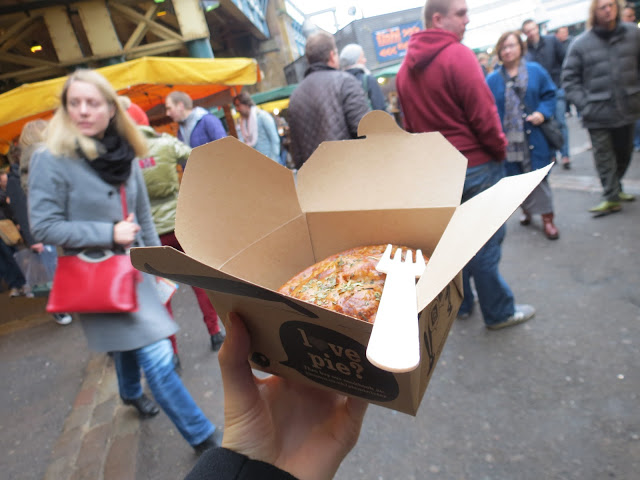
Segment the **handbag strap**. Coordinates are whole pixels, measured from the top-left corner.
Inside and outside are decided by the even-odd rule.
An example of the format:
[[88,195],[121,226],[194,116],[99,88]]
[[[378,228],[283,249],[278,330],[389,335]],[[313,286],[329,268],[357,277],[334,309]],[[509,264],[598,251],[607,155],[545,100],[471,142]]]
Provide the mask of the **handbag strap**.
[[126,197],[126,193],[125,188],[123,183],[120,187],[120,193],[122,206],[123,214],[123,219],[126,219],[128,215],[127,202]]

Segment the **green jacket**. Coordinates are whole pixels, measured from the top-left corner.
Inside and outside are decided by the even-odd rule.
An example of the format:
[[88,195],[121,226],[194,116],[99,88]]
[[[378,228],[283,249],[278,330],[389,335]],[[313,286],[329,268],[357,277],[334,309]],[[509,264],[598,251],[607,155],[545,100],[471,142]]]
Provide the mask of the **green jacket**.
[[150,126],[138,126],[147,140],[149,152],[147,157],[138,160],[144,179],[150,200],[152,217],[159,236],[173,231],[175,227],[175,217],[179,187],[179,179],[177,169],[177,164],[186,162],[192,149],[177,138],[165,133],[159,134]]

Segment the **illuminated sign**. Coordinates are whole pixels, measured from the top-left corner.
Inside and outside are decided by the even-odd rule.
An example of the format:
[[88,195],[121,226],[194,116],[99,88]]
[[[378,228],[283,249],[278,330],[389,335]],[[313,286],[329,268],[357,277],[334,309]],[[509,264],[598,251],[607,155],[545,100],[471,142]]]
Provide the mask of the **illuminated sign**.
[[413,33],[421,30],[421,23],[419,20],[409,23],[380,30],[373,32],[373,41],[376,52],[377,58],[380,63],[402,58],[406,55],[409,38]]

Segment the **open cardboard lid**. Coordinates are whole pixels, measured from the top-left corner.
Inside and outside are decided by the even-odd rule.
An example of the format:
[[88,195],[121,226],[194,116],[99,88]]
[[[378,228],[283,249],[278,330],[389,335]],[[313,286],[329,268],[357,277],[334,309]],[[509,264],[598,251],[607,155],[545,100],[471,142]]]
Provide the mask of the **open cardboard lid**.
[[492,187],[460,205],[456,210],[429,261],[417,285],[418,306],[419,312],[426,307],[474,256],[522,203],[549,172],[553,164],[546,167],[529,173],[504,178]]
[[226,262],[255,242],[294,219],[303,215],[297,199],[293,172],[266,157],[233,137],[227,137],[194,149],[190,156],[181,185],[176,215],[176,235],[186,253],[199,261],[218,269]]
[[[410,134],[400,128],[392,116],[382,111],[372,111],[359,122],[358,133],[363,139],[323,142],[298,172],[297,187],[301,208],[306,212],[364,211],[415,208],[455,207],[460,204],[467,165],[467,160],[440,133]],[[402,166],[397,165],[397,159],[402,159]]]

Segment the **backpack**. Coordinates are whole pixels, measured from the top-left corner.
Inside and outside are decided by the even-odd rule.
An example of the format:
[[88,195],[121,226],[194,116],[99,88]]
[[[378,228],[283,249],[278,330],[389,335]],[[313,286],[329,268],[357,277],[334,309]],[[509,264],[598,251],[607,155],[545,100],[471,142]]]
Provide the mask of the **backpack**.
[[365,95],[367,99],[368,106],[370,111],[374,110],[373,107],[371,100],[369,96],[369,76],[365,72],[362,77],[362,87],[365,93]]

